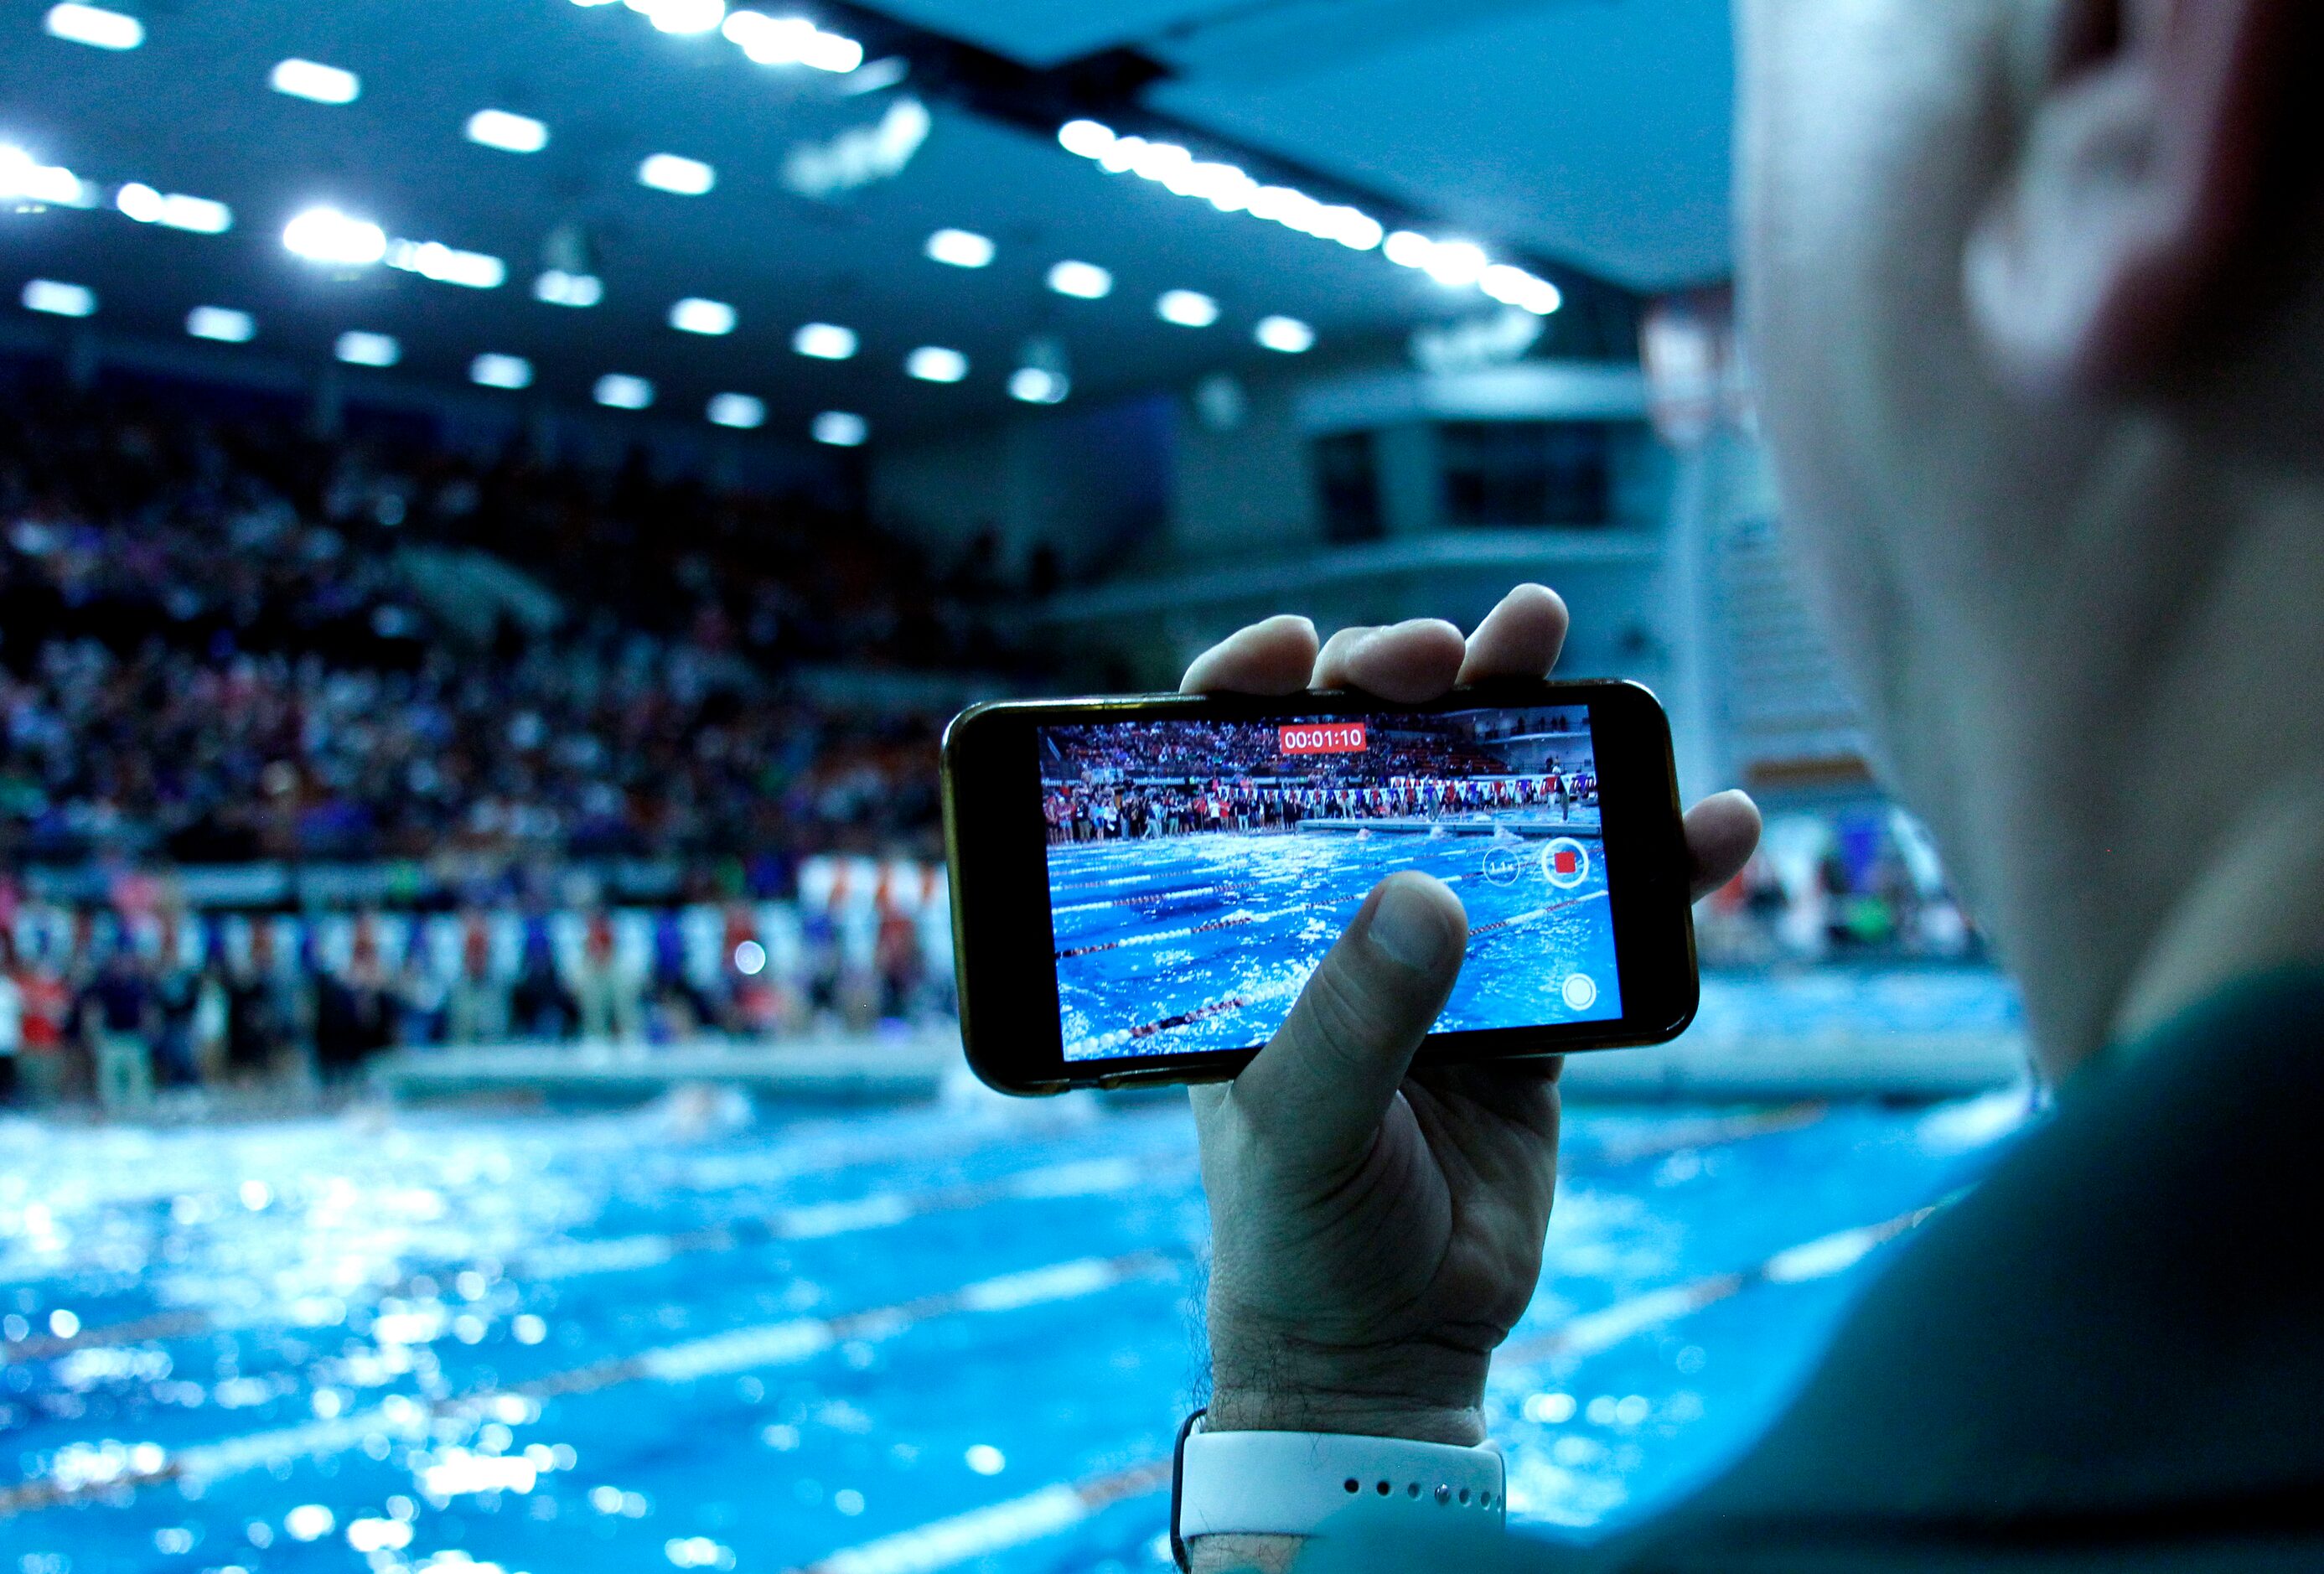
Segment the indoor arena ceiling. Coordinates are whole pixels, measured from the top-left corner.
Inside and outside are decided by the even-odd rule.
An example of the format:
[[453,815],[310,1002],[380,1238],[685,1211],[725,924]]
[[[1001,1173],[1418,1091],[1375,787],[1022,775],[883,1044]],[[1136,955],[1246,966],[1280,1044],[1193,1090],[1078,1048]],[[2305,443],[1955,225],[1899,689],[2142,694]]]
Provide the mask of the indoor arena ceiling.
[[[802,432],[820,410],[867,416],[874,433],[929,429],[992,413],[1024,367],[1070,379],[1073,395],[1181,384],[1206,372],[1268,359],[1311,327],[1321,352],[1492,306],[1472,284],[1474,254],[1440,253],[1450,285],[1412,266],[1204,198],[1216,190],[1158,167],[1113,174],[1058,144],[1070,119],[1178,145],[1260,184],[1307,194],[1304,214],[1358,241],[1406,228],[1502,263],[1505,300],[1553,280],[1565,293],[1554,329],[1590,351],[1590,327],[1621,293],[1695,282],[1724,269],[1729,51],[1725,0],[752,0],[770,28],[688,32],[723,11],[715,0],[0,0],[0,280],[21,324],[55,321],[54,308],[94,308],[93,331],[181,342],[198,306],[227,309],[203,321],[231,336],[246,313],[254,339],[227,353],[320,365],[351,331],[393,340],[393,373],[458,383],[528,377],[534,394],[577,401],[650,384],[655,413],[698,418],[714,395],[763,400],[769,431]],[[290,254],[284,234],[318,207],[358,222],[309,246],[357,260],[318,262]],[[1060,262],[1093,262],[1111,277],[1110,294],[1085,299],[1048,286]],[[855,352],[844,360],[800,355],[796,339],[807,324],[847,328]],[[966,374],[950,385],[905,374],[923,346],[961,352]],[[586,308],[540,299],[541,274],[598,280],[600,298]],[[47,319],[14,304],[27,281],[81,287],[50,293]],[[930,258],[929,237],[954,228],[954,261]]]

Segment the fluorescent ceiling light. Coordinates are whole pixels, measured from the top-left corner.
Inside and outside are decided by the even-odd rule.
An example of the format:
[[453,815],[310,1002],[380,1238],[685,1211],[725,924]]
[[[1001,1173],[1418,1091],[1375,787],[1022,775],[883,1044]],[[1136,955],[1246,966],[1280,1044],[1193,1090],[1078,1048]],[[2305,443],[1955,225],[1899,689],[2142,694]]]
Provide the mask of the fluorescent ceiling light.
[[14,199],[83,208],[93,205],[95,198],[90,188],[66,168],[42,165],[19,147],[0,143],[0,200]]
[[1264,318],[1256,325],[1253,336],[1256,343],[1263,347],[1286,354],[1299,354],[1310,350],[1315,340],[1314,329],[1306,323],[1286,316],[1275,315]]
[[735,308],[728,303],[696,298],[687,298],[678,301],[669,309],[668,319],[670,327],[679,331],[714,336],[729,335],[736,327],[737,316]]
[[212,306],[198,306],[188,313],[185,328],[189,336],[216,342],[237,344],[249,342],[255,336],[256,324],[251,314],[241,310]]
[[720,31],[752,60],[768,65],[800,64],[835,74],[851,73],[863,62],[863,50],[859,42],[844,35],[825,32],[806,18],[795,15],[779,17],[744,9],[726,16]]
[[488,108],[475,112],[466,124],[465,133],[468,141],[481,145],[516,153],[530,153],[541,151],[549,143],[549,128],[538,119],[503,110]]
[[958,350],[942,346],[926,345],[915,349],[906,357],[905,369],[908,375],[918,380],[940,383],[957,383],[968,374],[970,363],[967,356]]
[[340,334],[335,344],[335,356],[343,363],[371,367],[390,367],[401,360],[401,345],[392,336],[365,331],[349,331]]
[[505,281],[506,267],[501,259],[486,254],[459,250],[436,242],[418,243],[400,239],[390,244],[383,257],[390,267],[420,274],[431,280],[474,289],[496,289]]
[[652,0],[641,5],[631,0],[632,8],[643,12],[658,31],[684,35],[706,33],[718,29],[725,15],[725,0]]
[[97,295],[88,288],[79,284],[34,278],[24,285],[21,296],[23,307],[32,311],[74,318],[85,318],[94,314],[97,306]]
[[88,5],[68,3],[53,5],[44,18],[44,31],[54,37],[112,51],[124,51],[137,48],[145,40],[145,27],[136,17]]
[[505,354],[485,353],[476,356],[471,363],[470,374],[472,382],[482,386],[508,390],[521,390],[531,385],[534,374],[530,363],[523,357]]
[[646,379],[626,374],[609,373],[597,380],[592,392],[596,402],[606,407],[623,410],[642,410],[650,406],[655,397],[654,385]]
[[818,31],[802,53],[801,62],[813,69],[833,74],[843,75],[853,72],[862,63],[864,52],[860,42],[838,34]]
[[360,80],[355,73],[342,69],[292,57],[278,63],[269,76],[270,86],[283,94],[326,105],[343,105],[354,102],[360,95]]
[[1401,266],[1416,269],[1424,266],[1434,249],[1434,243],[1425,236],[1411,231],[1399,230],[1385,236],[1384,253],[1390,262]]
[[1522,308],[1539,317],[1555,313],[1563,305],[1563,293],[1556,285],[1526,271],[1508,264],[1493,264],[1484,269],[1478,281],[1479,287],[1488,297]]
[[792,345],[798,354],[814,358],[837,361],[850,358],[857,352],[858,339],[853,330],[838,325],[821,323],[809,323],[799,327],[793,336]]
[[1465,287],[1477,283],[1489,262],[1481,248],[1471,243],[1454,241],[1436,243],[1420,267],[1435,281],[1449,287]]
[[1039,367],[1025,366],[1018,369],[1012,373],[1008,385],[1011,396],[1026,403],[1052,404],[1063,401],[1069,391],[1069,380],[1063,374]]
[[724,392],[715,395],[708,403],[706,416],[711,423],[735,429],[753,429],[763,424],[767,413],[763,400],[745,393]]
[[204,234],[223,234],[232,227],[232,210],[224,203],[181,194],[164,194],[139,181],[122,186],[115,195],[115,207],[134,221]]
[[982,235],[956,228],[942,228],[930,235],[925,245],[925,254],[934,261],[962,268],[977,269],[989,265],[994,258],[996,249],[993,241]]
[[295,254],[315,262],[347,266],[367,266],[381,262],[387,253],[387,236],[378,225],[347,216],[334,208],[321,206],[300,212],[286,226],[282,238],[285,247]]
[[830,410],[819,413],[813,419],[810,429],[814,440],[826,445],[851,447],[860,446],[868,438],[868,424],[862,416],[853,412]]
[[1187,290],[1172,290],[1163,293],[1157,300],[1156,312],[1161,319],[1177,326],[1196,328],[1208,327],[1216,321],[1220,314],[1218,303],[1212,298],[1200,292]]
[[1047,279],[1048,288],[1058,293],[1083,299],[1099,299],[1109,294],[1113,287],[1113,278],[1109,270],[1083,261],[1067,260],[1059,262],[1049,270]]
[[671,153],[657,153],[645,159],[639,167],[637,178],[641,185],[675,194],[693,196],[706,194],[715,185],[715,170],[707,163]]
[[533,289],[534,299],[546,303],[575,308],[588,308],[598,304],[603,297],[602,281],[595,276],[585,273],[571,273],[551,268],[537,277]]
[[1090,159],[1102,158],[1112,146],[1117,138],[1114,131],[1101,123],[1087,119],[1076,119],[1064,124],[1057,132],[1057,140],[1064,149],[1079,156]]

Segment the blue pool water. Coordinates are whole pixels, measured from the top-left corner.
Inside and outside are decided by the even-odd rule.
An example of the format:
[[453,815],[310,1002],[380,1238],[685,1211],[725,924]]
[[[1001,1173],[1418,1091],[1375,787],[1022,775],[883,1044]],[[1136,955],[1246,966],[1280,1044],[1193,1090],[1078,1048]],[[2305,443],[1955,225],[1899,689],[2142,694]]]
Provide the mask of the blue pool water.
[[[1156,1468],[1198,1380],[1201,1204],[1189,1120],[1177,1101],[1010,1103],[965,1088],[942,1106],[841,1116],[759,1110],[714,1098],[620,1115],[378,1116],[170,1132],[0,1124],[0,1299],[9,1354],[0,1376],[0,1570],[8,1574],[337,1570],[631,1574],[655,1569],[1155,1570],[1166,1500]],[[1582,1528],[1616,1523],[1666,1498],[1745,1441],[1794,1382],[1895,1229],[1975,1174],[2021,1118],[2021,1102],[2003,1096],[1927,1109],[1572,1110],[1545,1285],[1494,1373],[1490,1410],[1518,1518]]]
[[[1462,976],[1438,1025],[1445,1032],[1620,1017],[1605,864],[1591,810],[1551,835],[1533,833],[1534,811],[1506,815],[1529,833],[1455,834],[1447,830],[1307,828],[1297,833],[1225,833],[1052,847],[1048,862],[1064,1037],[1068,1059],[1240,1048],[1261,1045],[1282,1023],[1300,986],[1379,880],[1400,870],[1419,870],[1451,883],[1465,905],[1472,932]],[[1575,867],[1559,874],[1545,860],[1555,849],[1570,851]]]

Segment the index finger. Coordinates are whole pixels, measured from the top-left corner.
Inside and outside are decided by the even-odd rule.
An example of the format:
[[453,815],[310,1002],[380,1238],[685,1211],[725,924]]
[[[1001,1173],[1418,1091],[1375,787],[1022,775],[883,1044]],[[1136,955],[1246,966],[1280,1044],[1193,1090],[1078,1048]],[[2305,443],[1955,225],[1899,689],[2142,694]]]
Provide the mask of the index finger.
[[1269,695],[1286,695],[1306,688],[1317,657],[1318,638],[1312,620],[1288,614],[1271,617],[1237,631],[1194,658],[1183,676],[1180,693],[1243,693]]

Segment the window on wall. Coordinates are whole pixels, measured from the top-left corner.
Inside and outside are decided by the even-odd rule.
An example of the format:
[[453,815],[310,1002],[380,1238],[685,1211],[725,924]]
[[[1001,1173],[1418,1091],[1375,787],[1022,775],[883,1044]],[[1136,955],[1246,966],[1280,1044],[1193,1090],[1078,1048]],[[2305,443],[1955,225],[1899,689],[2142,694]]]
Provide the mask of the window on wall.
[[1607,422],[1507,421],[1446,423],[1438,432],[1444,518],[1452,525],[1479,527],[1603,525],[1611,516],[1613,428]]
[[1352,432],[1319,437],[1314,444],[1314,456],[1325,538],[1341,543],[1367,541],[1379,538],[1385,531],[1372,433]]

